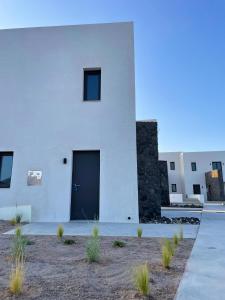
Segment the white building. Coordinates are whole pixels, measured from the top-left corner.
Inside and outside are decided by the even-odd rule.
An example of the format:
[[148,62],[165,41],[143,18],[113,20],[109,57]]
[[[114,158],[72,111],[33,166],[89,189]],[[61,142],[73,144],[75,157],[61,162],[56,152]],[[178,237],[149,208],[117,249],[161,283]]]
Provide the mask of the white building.
[[212,151],[210,152],[171,152],[159,153],[159,159],[167,161],[169,182],[170,199],[178,202],[190,198],[197,198],[202,202],[208,200],[207,197],[208,187],[206,183],[206,178],[205,174],[212,170],[221,169],[224,183],[225,179],[223,174],[225,170],[225,151]]
[[77,219],[96,219],[107,222],[138,222],[138,201],[136,144],[135,101],[134,55],[133,27],[132,23],[117,23],[89,25],[0,30],[0,138],[0,208],[31,205],[32,221],[67,221]]

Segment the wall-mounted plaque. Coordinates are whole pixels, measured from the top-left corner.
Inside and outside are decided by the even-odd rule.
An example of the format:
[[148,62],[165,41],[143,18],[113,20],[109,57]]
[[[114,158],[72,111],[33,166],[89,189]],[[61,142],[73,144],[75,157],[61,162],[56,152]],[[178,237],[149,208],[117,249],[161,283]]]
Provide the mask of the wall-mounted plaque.
[[27,184],[29,186],[37,185],[41,185],[42,177],[42,171],[38,170],[40,171],[32,170],[34,171],[28,171]]

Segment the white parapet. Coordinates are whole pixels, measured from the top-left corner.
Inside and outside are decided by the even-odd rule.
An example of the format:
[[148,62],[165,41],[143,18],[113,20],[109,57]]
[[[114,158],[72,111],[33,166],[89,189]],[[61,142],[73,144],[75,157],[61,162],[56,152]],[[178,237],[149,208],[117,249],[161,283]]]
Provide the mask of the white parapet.
[[170,194],[170,203],[183,203],[183,194]]
[[29,205],[24,205],[20,206],[16,206],[4,207],[0,208],[0,220],[10,220],[14,218],[15,218],[15,216],[19,214],[20,215],[22,216],[22,221],[25,222],[30,222],[31,220],[31,206]]
[[188,198],[191,199],[197,199],[200,203],[204,203],[204,195],[202,194],[188,194]]

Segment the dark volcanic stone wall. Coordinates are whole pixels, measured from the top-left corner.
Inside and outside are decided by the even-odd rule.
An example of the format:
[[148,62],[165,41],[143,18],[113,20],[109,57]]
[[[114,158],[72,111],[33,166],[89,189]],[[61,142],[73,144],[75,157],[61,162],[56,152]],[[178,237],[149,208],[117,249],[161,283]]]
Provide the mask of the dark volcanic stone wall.
[[207,200],[210,201],[225,201],[224,186],[223,180],[223,176],[221,170],[216,170],[218,175],[219,176],[213,176],[213,172],[215,171],[210,171],[206,173],[205,174],[207,190]]
[[170,204],[169,195],[169,191],[168,174],[167,161],[159,161],[160,178],[160,182],[161,198],[161,206],[169,206]]
[[144,222],[153,217],[157,216],[161,216],[161,200],[160,177],[160,173],[158,159],[158,141],[157,126],[157,122],[144,122],[138,121],[136,124],[137,146],[137,156],[138,178],[138,184],[139,206],[139,215],[140,221]]

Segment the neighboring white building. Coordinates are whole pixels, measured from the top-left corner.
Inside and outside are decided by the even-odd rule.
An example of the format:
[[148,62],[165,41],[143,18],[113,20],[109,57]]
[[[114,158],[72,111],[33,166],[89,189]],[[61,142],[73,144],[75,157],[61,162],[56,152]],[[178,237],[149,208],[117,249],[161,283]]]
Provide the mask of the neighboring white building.
[[138,199],[137,176],[136,141],[134,58],[133,24],[129,23],[105,24],[0,30],[0,140],[0,208],[24,205],[31,205],[32,221],[67,221],[77,219],[98,219],[105,222],[138,222]]
[[[206,184],[205,173],[217,169],[221,169],[222,174],[224,174],[225,168],[225,151],[213,151],[209,152],[169,152],[159,153],[159,159],[167,161],[168,168],[169,186],[170,196],[173,200],[173,194],[176,194],[175,199],[179,199],[179,195],[181,195],[183,200],[196,197],[202,202],[207,200],[207,188]],[[203,195],[204,197],[201,196],[199,197],[195,195]],[[225,177],[223,176],[223,182],[225,181]]]

